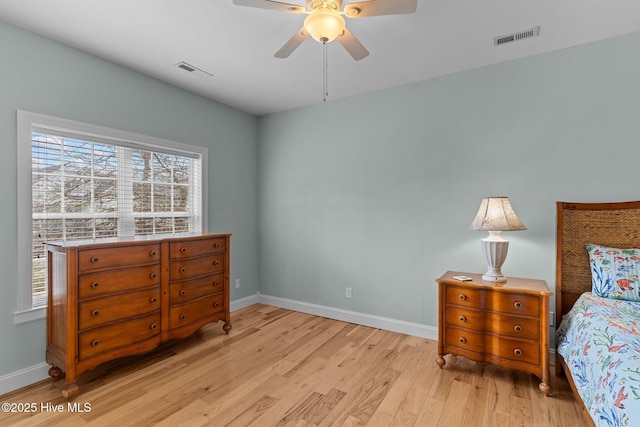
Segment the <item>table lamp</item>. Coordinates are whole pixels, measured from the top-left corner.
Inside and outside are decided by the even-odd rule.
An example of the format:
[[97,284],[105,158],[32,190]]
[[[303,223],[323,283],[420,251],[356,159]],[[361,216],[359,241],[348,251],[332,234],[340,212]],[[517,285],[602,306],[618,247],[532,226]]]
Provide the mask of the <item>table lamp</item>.
[[510,203],[508,197],[490,197],[482,199],[479,209],[469,229],[477,231],[489,231],[489,236],[481,240],[481,245],[483,254],[488,266],[488,270],[482,277],[484,281],[499,282],[506,282],[506,277],[501,273],[501,268],[506,258],[509,242],[501,236],[501,231],[511,231],[526,230],[526,228],[516,216]]

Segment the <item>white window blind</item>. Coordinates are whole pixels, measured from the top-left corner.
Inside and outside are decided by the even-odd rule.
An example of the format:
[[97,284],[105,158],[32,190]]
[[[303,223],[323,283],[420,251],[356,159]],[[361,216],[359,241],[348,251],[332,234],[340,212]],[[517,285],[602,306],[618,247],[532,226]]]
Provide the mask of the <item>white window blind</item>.
[[35,120],[30,122],[31,195],[30,282],[30,306],[22,309],[32,309],[46,305],[46,257],[44,243],[48,241],[63,241],[203,231],[203,157],[206,158],[206,149],[179,144],[110,129],[56,119],[67,126],[63,128],[40,123]]

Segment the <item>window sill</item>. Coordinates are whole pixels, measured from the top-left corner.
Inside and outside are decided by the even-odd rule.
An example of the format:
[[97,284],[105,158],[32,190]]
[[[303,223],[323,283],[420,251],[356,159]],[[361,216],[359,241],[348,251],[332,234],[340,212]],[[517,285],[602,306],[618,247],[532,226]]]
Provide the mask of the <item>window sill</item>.
[[46,316],[46,306],[42,306],[44,307],[40,307],[33,309],[31,309],[14,313],[14,324],[21,324],[37,320],[44,319]]

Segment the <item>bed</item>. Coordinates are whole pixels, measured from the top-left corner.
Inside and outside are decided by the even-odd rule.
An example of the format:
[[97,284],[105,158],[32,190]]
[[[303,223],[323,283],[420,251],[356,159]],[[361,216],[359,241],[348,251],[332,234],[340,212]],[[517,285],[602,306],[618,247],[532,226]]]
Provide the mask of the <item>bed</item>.
[[576,397],[582,405],[585,421],[592,426],[640,426],[640,277],[640,239],[640,201],[613,203],[557,203],[556,317],[558,328],[556,332],[556,371],[565,373]]

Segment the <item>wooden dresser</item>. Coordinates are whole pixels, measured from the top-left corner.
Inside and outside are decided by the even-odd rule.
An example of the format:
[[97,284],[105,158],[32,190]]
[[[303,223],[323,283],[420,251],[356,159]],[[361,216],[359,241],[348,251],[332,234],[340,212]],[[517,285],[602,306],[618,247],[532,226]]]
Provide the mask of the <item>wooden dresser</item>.
[[229,309],[229,256],[230,234],[221,235],[185,233],[164,238],[137,238],[133,240],[110,239],[47,244],[48,268],[47,342],[46,359],[52,366],[48,373],[55,378],[66,373],[66,385],[62,394],[70,400],[79,392],[75,381],[81,373],[109,360],[148,351],[169,340],[186,337],[207,323],[222,320],[225,334],[231,329]]
[[[542,380],[538,387],[546,396],[552,392],[549,373],[549,298],[552,294],[544,281],[516,278],[508,278],[506,283],[497,283],[482,281],[482,275],[458,272],[448,272],[437,280],[439,297],[438,353],[437,362],[442,369],[446,362],[443,356],[447,354],[460,355],[477,362],[488,362],[505,368],[525,371],[536,375]],[[471,281],[458,281],[453,276],[469,276]]]

